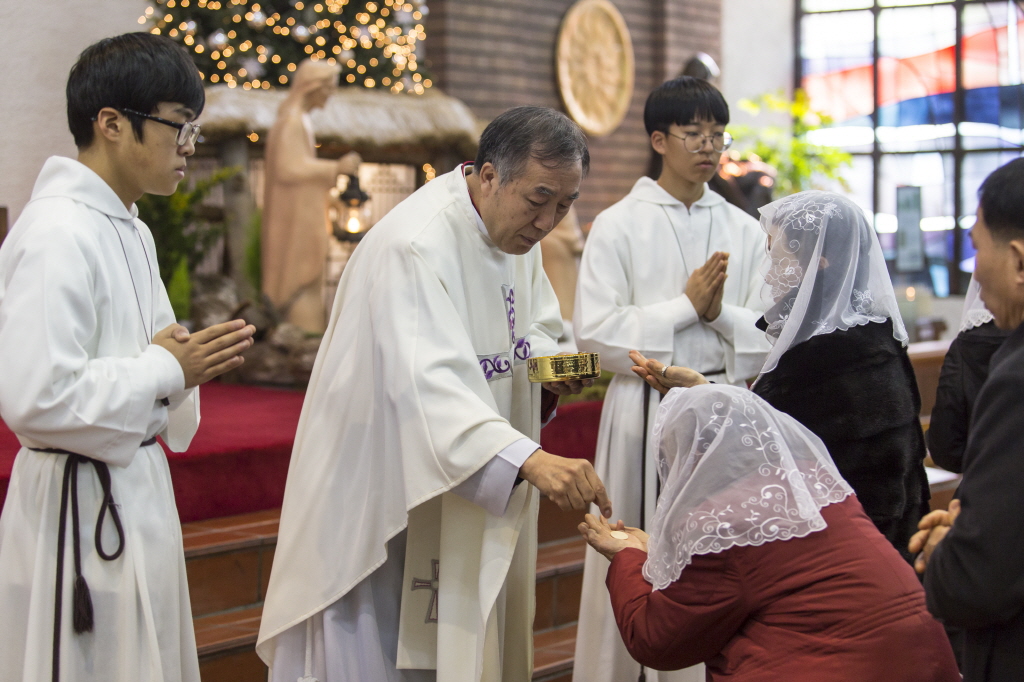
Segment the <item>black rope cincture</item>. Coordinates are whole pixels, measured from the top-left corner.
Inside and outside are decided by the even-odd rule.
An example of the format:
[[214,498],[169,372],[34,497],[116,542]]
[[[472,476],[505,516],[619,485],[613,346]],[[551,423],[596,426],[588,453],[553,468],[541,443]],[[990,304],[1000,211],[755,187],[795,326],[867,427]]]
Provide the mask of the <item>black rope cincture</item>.
[[[72,597],[72,620],[74,633],[92,632],[94,625],[94,610],[88,585],[82,573],[80,527],[78,497],[78,468],[80,463],[92,463],[103,491],[95,529],[94,542],[98,554],[104,561],[113,561],[121,556],[125,547],[125,533],[112,493],[112,483],[108,465],[104,462],[62,449],[50,448],[27,448],[33,451],[67,456],[63,473],[59,515],[55,579],[54,619],[51,681],[60,682],[60,648],[63,607],[63,585],[65,550],[67,530],[67,514],[69,498],[71,503],[73,558],[75,575]],[[108,510],[116,529],[118,544],[114,552],[109,554],[104,549],[102,543],[102,530]],[[155,437],[142,442],[141,448],[156,443]]]
[[[72,524],[73,540],[73,553],[75,577],[72,596],[73,614],[72,622],[75,633],[91,632],[93,628],[93,609],[90,591],[82,573],[81,562],[80,530],[78,496],[78,472],[79,456],[73,455],[68,457],[65,467],[65,481],[67,481],[67,472],[70,471],[70,489]],[[60,550],[65,549],[62,541]],[[61,521],[65,522],[66,517],[62,516]]]
[[[641,488],[640,505],[639,528],[644,531],[646,527],[646,520],[645,516],[646,508],[646,471],[648,428],[650,400],[651,393],[652,388],[644,380],[643,411],[643,423],[641,453]],[[646,682],[646,667],[641,664],[638,682]]]

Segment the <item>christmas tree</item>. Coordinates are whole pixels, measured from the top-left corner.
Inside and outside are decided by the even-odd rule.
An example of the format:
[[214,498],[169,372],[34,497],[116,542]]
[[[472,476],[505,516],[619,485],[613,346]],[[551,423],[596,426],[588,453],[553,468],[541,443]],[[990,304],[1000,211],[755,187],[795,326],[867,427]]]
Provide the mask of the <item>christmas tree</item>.
[[422,2],[409,0],[153,0],[153,4],[139,20],[139,24],[149,24],[153,33],[165,35],[183,44],[190,52],[202,76],[207,82],[235,87],[268,89],[288,85],[294,71],[304,58],[322,59],[341,65],[343,72],[341,83],[371,88],[388,88],[393,92],[421,93],[432,85],[417,63],[416,45],[426,37],[421,19],[428,9]]

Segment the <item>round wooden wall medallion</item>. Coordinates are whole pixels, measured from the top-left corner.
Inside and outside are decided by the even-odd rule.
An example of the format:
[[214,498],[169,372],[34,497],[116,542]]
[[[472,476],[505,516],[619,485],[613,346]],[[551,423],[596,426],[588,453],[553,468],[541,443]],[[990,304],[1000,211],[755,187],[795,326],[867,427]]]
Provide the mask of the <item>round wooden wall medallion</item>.
[[609,0],[579,0],[567,12],[562,22],[557,44],[557,70],[560,93],[570,116],[589,134],[600,136],[609,134],[619,126],[627,111],[632,97],[634,82],[634,53],[628,29],[620,12]]

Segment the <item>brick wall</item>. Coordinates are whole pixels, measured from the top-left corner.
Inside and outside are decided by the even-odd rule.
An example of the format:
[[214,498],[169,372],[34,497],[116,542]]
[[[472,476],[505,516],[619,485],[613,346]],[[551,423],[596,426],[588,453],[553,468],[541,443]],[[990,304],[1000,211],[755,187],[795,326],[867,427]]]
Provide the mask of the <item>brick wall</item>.
[[[482,121],[488,121],[509,107],[527,104],[548,106],[564,110],[558,91],[555,69],[556,42],[561,19],[575,0],[431,0],[426,24],[425,61],[438,87],[465,102]],[[639,176],[647,171],[650,152],[642,120],[643,105],[649,90],[678,73],[686,59],[699,50],[718,58],[720,48],[721,0],[613,0],[625,19],[632,38],[636,65],[634,95],[625,120],[611,135],[590,140],[592,167],[577,204],[582,222],[592,221],[596,214],[625,195]]]

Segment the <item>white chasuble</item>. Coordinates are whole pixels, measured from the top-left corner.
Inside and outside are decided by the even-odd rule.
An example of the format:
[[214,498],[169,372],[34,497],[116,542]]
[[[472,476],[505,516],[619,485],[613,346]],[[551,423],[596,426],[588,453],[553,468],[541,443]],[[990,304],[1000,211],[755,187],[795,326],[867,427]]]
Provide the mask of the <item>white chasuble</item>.
[[[496,515],[450,492],[520,438],[539,439],[541,386],[528,383],[525,360],[532,355],[556,354],[561,322],[556,298],[542,270],[538,248],[520,257],[501,252],[480,229],[462,172],[456,171],[431,181],[391,211],[364,237],[345,269],[304,403],[289,469],[279,536],[257,650],[277,680],[276,665],[302,664],[320,682],[422,679],[401,672],[430,670],[429,679],[460,682],[527,680],[531,677],[538,492],[525,481],[514,487],[503,515]],[[360,643],[356,650],[338,640],[353,637]]]
[[[703,196],[688,208],[653,181],[647,177],[639,179],[628,195],[596,217],[582,259],[574,316],[575,337],[581,351],[600,352],[602,367],[615,373],[603,405],[595,461],[596,472],[606,485],[616,517],[633,526],[641,525],[641,470],[644,474],[644,520],[653,519],[657,490],[657,459],[648,436],[661,395],[649,390],[647,451],[643,453],[645,384],[632,373],[628,352],[633,349],[669,365],[685,366],[704,373],[711,381],[741,385],[757,375],[769,349],[767,338],[754,324],[764,310],[760,298],[766,238],[757,221],[706,187]],[[640,669],[621,642],[605,587],[608,560],[587,548],[574,670],[575,682],[616,682],[637,679]],[[730,253],[721,316],[711,323],[702,321],[684,292],[689,275],[717,251]],[[703,672],[690,670],[677,673],[647,672],[647,680],[703,680]]]
[[[160,279],[152,235],[100,177],[79,162],[54,156],[45,163],[27,206],[0,249],[0,416],[24,445],[17,455],[0,527],[0,682],[50,681],[53,653],[56,562],[62,482],[69,456],[38,451],[44,448],[74,452],[108,464],[113,501],[124,530],[124,550],[111,561],[101,559],[93,539],[103,492],[94,466],[85,462],[77,471],[82,576],[90,589],[94,613],[93,631],[75,635],[72,622],[73,526],[68,517],[64,562],[60,640],[60,681],[65,682],[200,682],[179,522],[166,456],[158,444],[139,445],[159,433],[173,450],[186,449],[198,425],[198,390],[185,390],[182,370],[170,352],[148,341],[175,319]],[[101,531],[104,552],[113,554],[119,541],[109,513]]]

